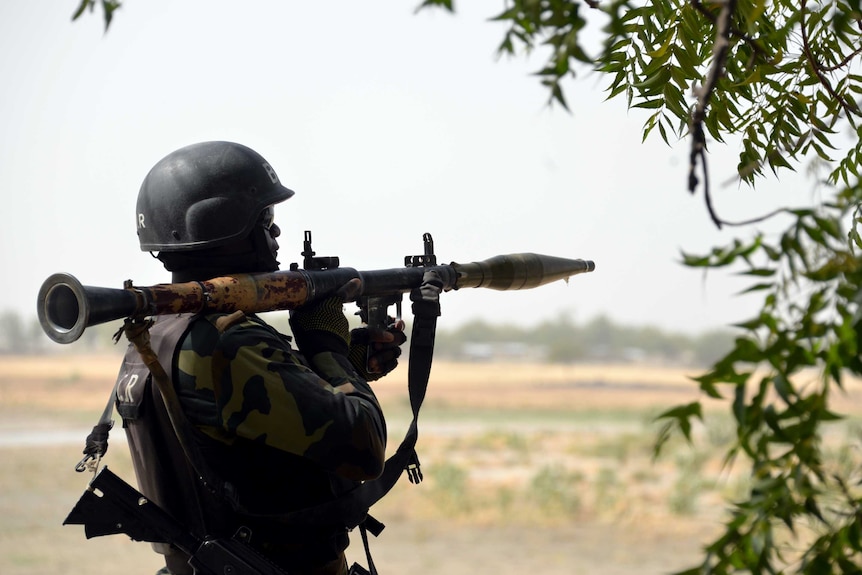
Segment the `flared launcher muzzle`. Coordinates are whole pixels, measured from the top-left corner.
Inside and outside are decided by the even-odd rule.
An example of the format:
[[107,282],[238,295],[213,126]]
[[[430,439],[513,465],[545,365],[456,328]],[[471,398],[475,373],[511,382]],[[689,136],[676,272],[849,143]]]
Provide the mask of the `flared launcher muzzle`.
[[42,283],[37,300],[37,314],[42,328],[51,339],[59,343],[70,343],[78,339],[83,333],[86,327],[103,323],[116,319],[135,315],[138,305],[138,299],[133,291],[125,289],[118,289],[83,286],[74,276],[64,273],[55,273]]
[[77,340],[87,327],[118,319],[166,314],[213,312],[231,313],[238,310],[250,313],[294,309],[331,294],[351,279],[358,278],[363,282],[359,296],[370,298],[407,293],[420,286],[427,270],[437,268],[447,290],[471,287],[509,291],[533,288],[594,270],[596,265],[590,260],[562,258],[529,253],[496,256],[479,262],[433,266],[420,266],[368,271],[358,271],[352,268],[338,268],[315,271],[296,270],[257,274],[240,274],[196,282],[137,287],[128,282],[123,289],[83,286],[74,276],[64,273],[53,274],[42,285],[37,298],[37,312],[42,329],[55,342],[66,344]]

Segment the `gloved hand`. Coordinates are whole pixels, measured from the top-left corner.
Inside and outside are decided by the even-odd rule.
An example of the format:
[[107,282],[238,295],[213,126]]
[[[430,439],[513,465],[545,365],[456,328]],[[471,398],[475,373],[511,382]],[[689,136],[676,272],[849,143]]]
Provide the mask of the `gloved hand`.
[[393,321],[386,330],[374,329],[366,327],[356,328],[350,332],[350,344],[348,358],[357,373],[367,381],[375,381],[381,378],[396,368],[398,364],[398,359],[402,352],[400,347],[406,340],[406,336],[403,331],[404,325],[401,320]]
[[292,311],[289,322],[299,350],[309,359],[320,353],[329,352],[347,356],[350,338],[348,322],[342,309],[345,302],[354,299],[359,292],[362,282],[358,279],[353,279],[338,290],[334,295],[314,303],[304,306]]

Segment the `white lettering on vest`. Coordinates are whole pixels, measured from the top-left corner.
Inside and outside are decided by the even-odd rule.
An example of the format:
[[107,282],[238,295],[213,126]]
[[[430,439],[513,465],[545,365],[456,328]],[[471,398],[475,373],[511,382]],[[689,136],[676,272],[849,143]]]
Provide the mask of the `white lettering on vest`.
[[[134,386],[138,380],[138,374],[132,374],[128,381],[125,385],[121,385],[121,394],[120,401],[127,403],[133,403],[132,390]],[[125,378],[125,374],[123,377]]]

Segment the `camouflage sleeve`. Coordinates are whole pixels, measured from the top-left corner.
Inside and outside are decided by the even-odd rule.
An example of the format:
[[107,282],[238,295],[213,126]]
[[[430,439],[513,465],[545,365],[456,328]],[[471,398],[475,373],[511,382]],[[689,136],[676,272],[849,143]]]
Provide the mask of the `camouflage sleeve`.
[[319,354],[311,359],[317,373],[297,361],[286,342],[273,331],[249,319],[223,332],[214,350],[211,367],[213,388],[220,426],[229,434],[264,443],[278,449],[310,459],[327,470],[351,480],[364,480],[376,477],[382,472],[385,455],[386,429],[381,409],[373,392],[366,382],[357,376],[345,358],[329,353]]

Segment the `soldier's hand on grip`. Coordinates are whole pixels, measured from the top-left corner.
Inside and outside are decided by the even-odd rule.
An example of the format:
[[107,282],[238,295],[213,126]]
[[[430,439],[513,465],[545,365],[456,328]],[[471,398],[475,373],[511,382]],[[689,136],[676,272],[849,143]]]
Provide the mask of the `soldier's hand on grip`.
[[392,371],[397,367],[399,358],[402,352],[400,347],[406,340],[406,336],[403,331],[404,323],[400,320],[392,320],[386,330],[375,329],[364,326],[350,331],[350,346],[348,358],[358,374],[367,381],[376,381]]
[[322,352],[330,352],[348,356],[348,347],[350,339],[348,322],[343,311],[343,304],[355,298],[362,284],[359,279],[354,279],[343,286],[332,296],[294,310],[290,313],[290,326],[299,349],[308,359]]

